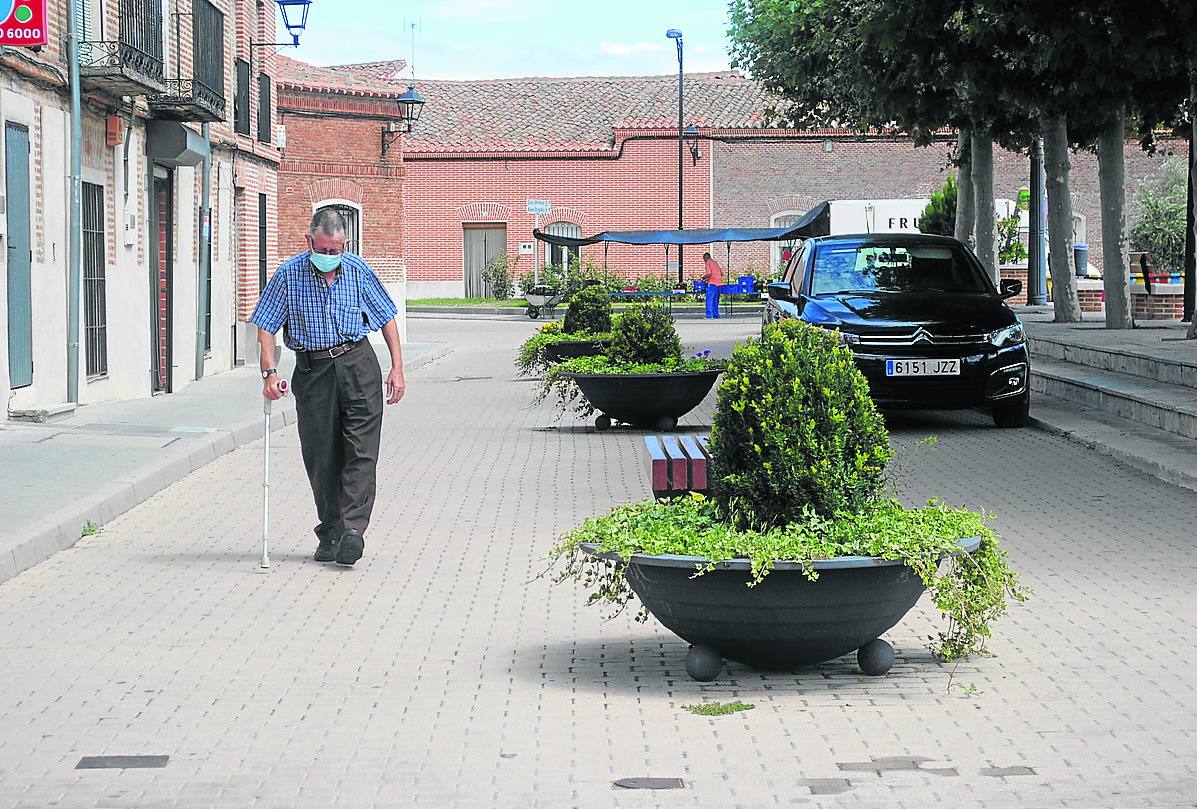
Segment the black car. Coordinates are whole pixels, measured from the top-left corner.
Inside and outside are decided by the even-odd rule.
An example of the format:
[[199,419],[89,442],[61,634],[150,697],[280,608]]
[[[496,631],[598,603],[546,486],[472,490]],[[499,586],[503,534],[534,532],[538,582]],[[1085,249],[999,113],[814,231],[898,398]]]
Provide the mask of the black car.
[[999,292],[974,254],[957,239],[923,234],[889,233],[816,237],[805,242],[789,263],[783,280],[769,284],[764,310],[765,323],[792,318],[839,332],[841,342],[853,351],[858,366],[867,378],[875,401],[881,406],[938,409],[987,407],[998,427],[1021,427],[1026,423],[1029,409],[1029,361],[1023,324],[1003,300],[1021,292],[1021,281],[1003,281]]

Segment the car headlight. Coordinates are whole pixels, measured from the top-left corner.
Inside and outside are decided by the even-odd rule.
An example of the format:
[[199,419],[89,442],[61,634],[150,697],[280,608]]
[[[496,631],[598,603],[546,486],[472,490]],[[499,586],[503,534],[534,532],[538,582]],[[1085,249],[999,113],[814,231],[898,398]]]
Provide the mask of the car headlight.
[[850,347],[859,344],[860,340],[859,335],[852,333],[840,330],[838,326],[822,326],[826,329],[833,332],[837,336],[840,347]]
[[1020,321],[1011,326],[991,332],[988,336],[988,341],[998,349],[1023,344],[1026,340],[1026,336],[1024,328]]

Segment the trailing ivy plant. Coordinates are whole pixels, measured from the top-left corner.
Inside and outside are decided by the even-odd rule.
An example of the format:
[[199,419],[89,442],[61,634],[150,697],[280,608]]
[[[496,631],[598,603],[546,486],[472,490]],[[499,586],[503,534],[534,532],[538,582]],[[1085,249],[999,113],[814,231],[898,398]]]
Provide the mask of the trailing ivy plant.
[[[647,501],[617,507],[606,515],[590,518],[563,536],[548,556],[564,565],[554,580],[576,579],[589,591],[588,604],[604,603],[621,609],[635,597],[625,578],[627,562],[634,554],[670,554],[699,557],[707,561],[696,564],[695,575],[709,574],[720,560],[745,559],[751,563],[750,588],[771,574],[777,561],[809,562],[845,556],[870,556],[901,561],[910,567],[931,591],[934,602],[947,621],[947,627],[934,638],[930,647],[941,659],[950,660],[982,651],[993,622],[1006,613],[1008,599],[1025,600],[1026,596],[985,515],[932,501],[922,509],[907,509],[894,500],[877,501],[858,511],[824,516],[807,507],[789,524],[756,529],[735,527],[714,501],[695,493],[673,501]],[[959,539],[980,536],[980,548],[972,554],[959,553]],[[802,573],[813,582],[819,578],[819,571],[807,566]],[[601,557],[583,550],[583,544],[593,545]],[[647,612],[642,606],[636,620],[646,620]]]
[[521,345],[515,360],[515,366],[523,375],[535,375],[548,370],[555,364],[548,354],[549,347],[555,344],[583,340],[609,340],[611,336],[610,332],[588,333],[569,333],[563,330],[561,321],[549,321],[544,324]]

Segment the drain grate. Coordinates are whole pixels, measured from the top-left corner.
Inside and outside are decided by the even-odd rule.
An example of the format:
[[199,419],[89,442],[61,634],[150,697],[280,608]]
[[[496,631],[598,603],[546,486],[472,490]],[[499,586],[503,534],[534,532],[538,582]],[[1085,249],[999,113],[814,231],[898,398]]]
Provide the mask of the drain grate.
[[679,778],[635,777],[620,779],[613,782],[616,787],[627,789],[646,789],[650,790],[681,789],[685,786],[683,780]]
[[169,760],[169,755],[138,755],[130,756],[113,755],[109,756],[86,756],[80,760],[75,769],[120,769],[143,768],[162,768],[166,766]]

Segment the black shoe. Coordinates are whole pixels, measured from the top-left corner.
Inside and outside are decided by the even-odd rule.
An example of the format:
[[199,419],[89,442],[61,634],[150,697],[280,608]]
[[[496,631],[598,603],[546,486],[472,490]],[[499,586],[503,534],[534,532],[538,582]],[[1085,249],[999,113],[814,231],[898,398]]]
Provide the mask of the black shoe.
[[331,562],[335,561],[337,557],[338,541],[334,540],[321,540],[314,555],[314,560],[318,562]]
[[348,529],[341,535],[336,554],[336,563],[343,565],[352,565],[362,557],[364,548],[364,539],[361,533],[353,529]]

